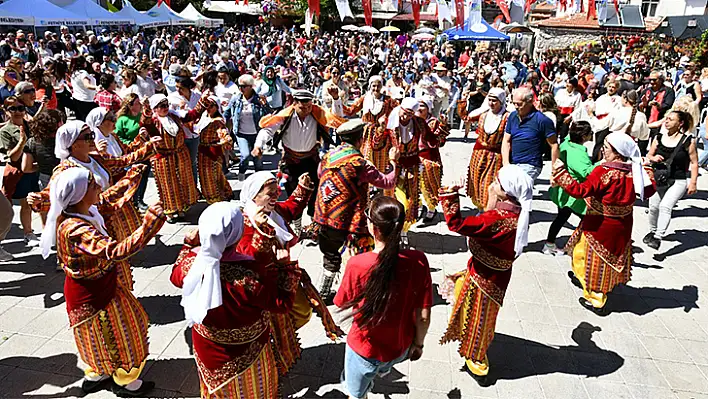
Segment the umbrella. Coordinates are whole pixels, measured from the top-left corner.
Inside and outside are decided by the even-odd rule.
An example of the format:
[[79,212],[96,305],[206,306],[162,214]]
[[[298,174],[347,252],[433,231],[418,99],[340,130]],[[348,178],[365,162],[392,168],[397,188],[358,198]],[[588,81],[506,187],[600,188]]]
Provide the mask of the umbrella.
[[424,41],[429,40],[433,40],[435,36],[429,33],[420,33],[413,35],[411,38],[414,40],[422,40]]
[[[319,29],[319,26],[315,24],[314,23],[311,27],[311,29]],[[302,29],[306,29],[306,24],[303,24],[299,27]]]
[[376,28],[369,26],[363,26],[358,29],[361,32],[370,33],[374,34],[379,32]]
[[431,28],[423,27],[418,29],[414,32],[417,33],[431,34],[435,33],[435,30]]
[[354,25],[345,25],[340,29],[347,31],[356,31],[360,28],[358,26]]
[[382,32],[399,32],[400,30],[400,29],[394,26],[386,26],[379,30]]

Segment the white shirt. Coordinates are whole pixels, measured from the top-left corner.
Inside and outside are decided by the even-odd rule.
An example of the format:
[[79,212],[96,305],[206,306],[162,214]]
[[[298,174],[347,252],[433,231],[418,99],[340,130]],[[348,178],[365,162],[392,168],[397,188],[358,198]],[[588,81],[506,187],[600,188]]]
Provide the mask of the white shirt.
[[238,129],[240,134],[250,135],[254,135],[258,133],[258,130],[253,118],[253,104],[249,101],[244,100],[242,106],[241,111],[239,117],[239,124]]
[[[289,126],[282,136],[282,143],[284,147],[296,152],[307,152],[313,149],[317,143],[317,122],[311,114],[307,116],[302,121],[296,113],[291,119]],[[264,148],[268,142],[274,137],[275,133],[280,127],[281,122],[271,127],[261,129],[256,140],[255,147]]]
[[125,99],[129,94],[134,93],[139,97],[142,98],[140,94],[140,90],[136,81],[136,83],[131,85],[132,86],[122,88],[118,93],[119,96],[123,99]]
[[139,89],[138,94],[140,98],[148,98],[155,94],[156,85],[152,78],[148,76],[148,77],[144,78],[138,75],[136,83]]
[[216,96],[219,98],[222,103],[222,107],[228,104],[231,98],[239,92],[239,87],[230,80],[226,85],[220,83],[216,86],[215,91]]
[[[610,118],[609,130],[612,132],[625,132],[629,123],[633,111],[633,107],[623,107],[610,114],[607,118]],[[630,132],[630,135],[637,140],[649,140],[649,130],[646,115],[643,113],[638,111],[635,116],[635,119]]]
[[[193,109],[197,106],[198,102],[201,97],[201,95],[194,91],[191,92],[191,96],[189,100],[188,100],[183,97],[177,92],[170,93],[168,97],[171,109],[178,112],[182,117],[187,112]],[[200,137],[196,134],[190,128],[183,124],[183,127],[186,139],[190,139]]]
[[96,86],[96,79],[86,71],[82,70],[72,74],[71,81],[73,89],[73,98],[80,101],[85,102],[93,102],[97,90],[91,90],[87,89],[84,83],[83,79],[86,78],[88,79],[91,85]]

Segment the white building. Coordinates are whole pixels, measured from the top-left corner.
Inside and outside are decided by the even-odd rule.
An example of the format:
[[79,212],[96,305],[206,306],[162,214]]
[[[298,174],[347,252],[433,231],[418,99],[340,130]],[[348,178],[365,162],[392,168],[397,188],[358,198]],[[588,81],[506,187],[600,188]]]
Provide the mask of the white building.
[[[658,17],[673,16],[696,15],[702,15],[706,14],[706,8],[708,0],[619,0],[619,4],[627,4],[640,6],[644,17]],[[568,9],[565,13],[558,11],[556,15],[561,16],[578,11]],[[607,0],[608,6],[612,7],[615,0]],[[584,0],[585,9],[587,10],[588,0]],[[601,0],[596,0],[596,4],[600,4]],[[579,2],[577,7],[579,10]]]

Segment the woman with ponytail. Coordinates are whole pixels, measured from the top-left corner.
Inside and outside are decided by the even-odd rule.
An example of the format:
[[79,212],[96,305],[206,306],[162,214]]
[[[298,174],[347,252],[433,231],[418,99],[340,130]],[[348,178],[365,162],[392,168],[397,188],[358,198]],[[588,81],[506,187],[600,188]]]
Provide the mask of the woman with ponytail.
[[[610,115],[611,121],[609,128],[609,133],[621,132],[631,136],[637,143],[642,155],[646,154],[649,137],[649,128],[645,114],[638,111],[639,94],[633,89],[622,94],[622,108]],[[600,140],[596,140],[596,146],[603,147],[605,136]],[[597,162],[597,159],[592,160]]]
[[416,360],[421,357],[425,338],[430,322],[430,309],[432,305],[432,283],[427,259],[422,252],[414,250],[401,250],[400,245],[401,234],[405,220],[404,206],[394,198],[382,196],[373,199],[367,212],[368,228],[375,241],[375,251],[353,256],[349,261],[340,287],[333,303],[341,309],[353,309],[353,324],[347,339],[343,380],[351,398],[366,398],[376,375],[388,373],[394,365],[407,359]]

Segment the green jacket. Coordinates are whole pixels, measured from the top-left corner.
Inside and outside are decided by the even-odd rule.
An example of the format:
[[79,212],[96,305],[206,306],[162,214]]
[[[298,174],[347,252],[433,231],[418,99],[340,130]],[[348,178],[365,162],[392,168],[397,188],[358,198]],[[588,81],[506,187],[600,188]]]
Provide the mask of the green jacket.
[[[565,141],[560,144],[560,158],[565,164],[571,176],[579,182],[583,182],[593,169],[594,167],[584,145],[571,142],[568,136]],[[586,208],[585,200],[573,198],[560,187],[552,187],[549,191],[551,200],[560,208],[565,207],[569,207],[577,214],[584,215]]]

